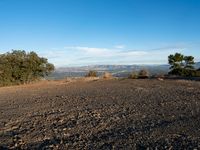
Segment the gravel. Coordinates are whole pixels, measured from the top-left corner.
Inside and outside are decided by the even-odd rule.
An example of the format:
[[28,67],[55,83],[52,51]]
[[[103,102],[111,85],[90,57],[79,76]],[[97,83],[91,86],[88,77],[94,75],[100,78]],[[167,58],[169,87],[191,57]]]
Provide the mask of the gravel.
[[124,79],[111,79],[109,80],[81,81],[74,82],[56,81],[45,81],[29,85],[6,87],[0,88],[0,149],[94,149],[165,149],[200,149],[200,82],[181,80],[165,80],[163,81],[151,79],[138,80]]

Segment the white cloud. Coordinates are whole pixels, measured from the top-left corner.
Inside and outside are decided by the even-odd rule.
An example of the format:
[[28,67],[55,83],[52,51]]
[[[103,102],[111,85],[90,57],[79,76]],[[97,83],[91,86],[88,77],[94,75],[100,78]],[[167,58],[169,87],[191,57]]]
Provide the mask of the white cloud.
[[90,55],[104,55],[108,53],[109,53],[110,49],[104,48],[100,48],[86,47],[77,46],[73,46],[71,47],[65,47],[65,49],[72,50],[76,50],[84,53]]
[[139,56],[147,54],[148,53],[144,51],[134,50],[128,50],[130,51],[124,50],[115,49],[103,48],[99,48],[89,47],[73,46],[75,47],[71,46],[73,47],[65,47],[66,50],[70,50],[79,51],[77,52],[84,54],[81,56],[87,55],[87,57],[108,57],[123,56],[121,57],[126,56]]
[[54,63],[57,66],[65,66],[69,65],[74,66],[80,65],[79,66],[89,65],[102,64],[166,64],[168,55],[172,54],[176,52],[180,52],[184,50],[184,48],[172,47],[165,47],[157,48],[149,50],[125,50],[114,48],[112,49],[106,48],[88,47],[82,46],[68,46],[64,48],[59,50],[55,50],[47,51],[42,53],[42,56],[49,58],[50,62]]

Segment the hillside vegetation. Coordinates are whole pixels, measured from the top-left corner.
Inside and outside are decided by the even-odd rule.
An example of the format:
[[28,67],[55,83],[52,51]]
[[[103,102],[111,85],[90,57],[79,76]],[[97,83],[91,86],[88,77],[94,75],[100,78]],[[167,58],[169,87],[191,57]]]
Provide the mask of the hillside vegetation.
[[37,80],[47,75],[54,70],[54,65],[50,63],[49,64],[47,58],[39,57],[35,52],[31,52],[27,53],[25,51],[21,50],[13,50],[12,52],[8,52],[0,55],[0,86],[9,85],[20,84],[25,83],[29,83],[33,81]]
[[184,56],[184,55],[180,53],[176,53],[173,55],[169,55],[168,57],[168,61],[171,66],[170,69],[171,69],[169,73],[171,75],[176,75],[186,77],[200,77],[200,71],[194,67],[195,63],[194,61],[194,57],[192,56]]

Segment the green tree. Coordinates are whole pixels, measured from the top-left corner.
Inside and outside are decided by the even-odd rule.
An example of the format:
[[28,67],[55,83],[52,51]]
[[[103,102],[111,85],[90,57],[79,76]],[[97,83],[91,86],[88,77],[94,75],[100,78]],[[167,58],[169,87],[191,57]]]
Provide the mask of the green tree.
[[44,77],[50,73],[54,70],[54,65],[50,63],[48,63],[48,61],[46,58],[40,57],[34,52],[26,53],[25,51],[21,50],[12,50],[12,52],[8,52],[0,55],[0,85],[18,84],[23,83],[28,83],[32,81],[36,80],[42,77]]
[[195,77],[199,76],[199,74],[200,74],[198,70],[195,70],[193,65],[195,64],[194,61],[194,57],[192,56],[185,56],[179,53],[175,53],[175,55],[169,55],[168,57],[168,61],[171,66],[170,65],[171,72],[170,70],[169,74],[183,76],[192,77],[196,76]]
[[183,55],[179,53],[175,53],[175,55],[169,55],[168,57],[168,61],[171,66],[170,69],[174,69],[181,68],[185,65],[183,64],[184,58],[184,56]]
[[185,68],[188,69],[194,69],[194,66],[192,65],[196,64],[194,62],[194,57],[192,56],[185,56],[184,58],[185,64]]

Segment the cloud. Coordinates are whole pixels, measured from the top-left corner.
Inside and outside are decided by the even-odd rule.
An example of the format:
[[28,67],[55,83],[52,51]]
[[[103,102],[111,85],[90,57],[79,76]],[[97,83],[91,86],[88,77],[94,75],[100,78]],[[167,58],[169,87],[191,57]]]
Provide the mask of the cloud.
[[76,46],[73,46],[69,47],[65,47],[65,49],[70,50],[75,50],[85,53],[83,54],[94,55],[105,55],[109,53],[110,51],[110,49],[104,48],[100,48],[86,47]]
[[142,50],[127,49],[107,48],[92,47],[80,46],[68,46],[56,51],[55,49],[48,51],[43,52],[41,55],[44,56],[48,58],[50,62],[54,63],[57,67],[64,66],[82,66],[86,65],[105,64],[166,64],[168,55],[172,54],[176,52],[183,52],[184,48],[183,47],[179,48],[176,46],[172,46],[156,48],[152,49]]
[[102,48],[86,47],[76,46],[74,46],[69,47],[65,47],[66,50],[71,50],[69,51],[73,50],[79,52],[80,55],[82,52],[82,56],[86,55],[86,57],[107,57],[124,56],[140,56],[148,53],[144,51],[134,50],[122,50],[116,49]]

